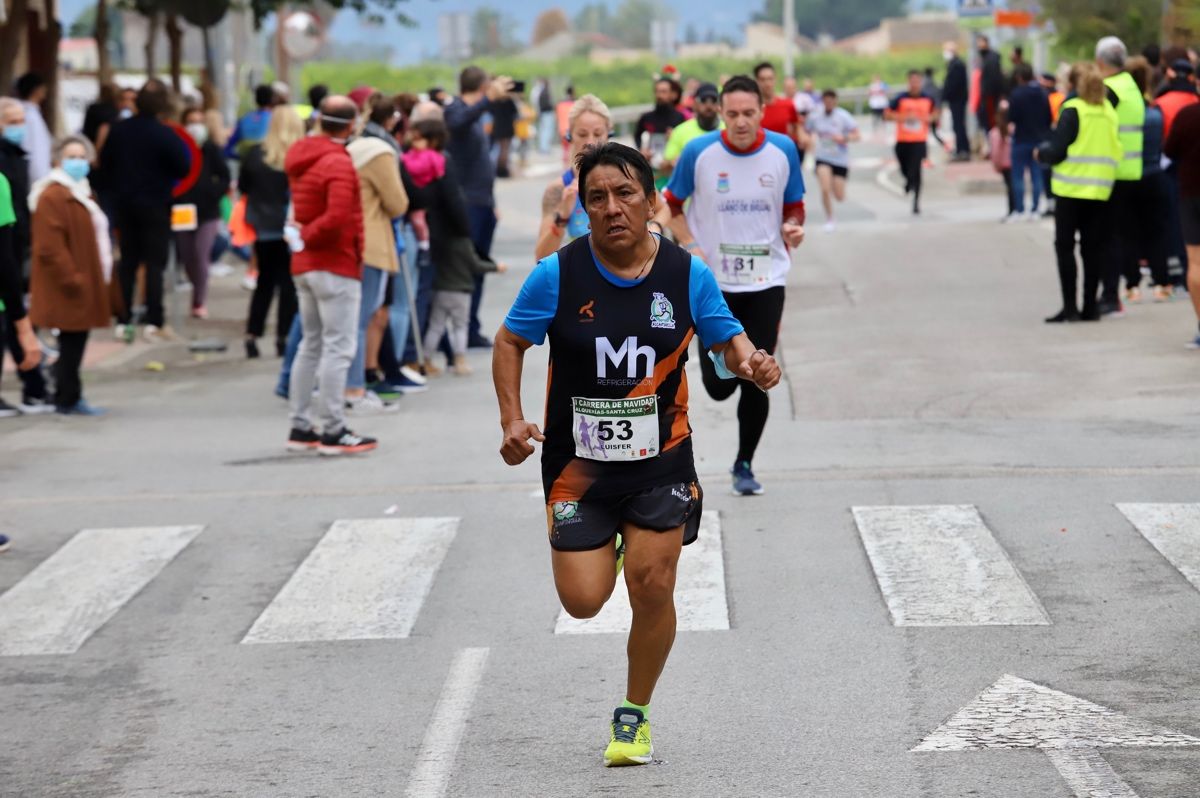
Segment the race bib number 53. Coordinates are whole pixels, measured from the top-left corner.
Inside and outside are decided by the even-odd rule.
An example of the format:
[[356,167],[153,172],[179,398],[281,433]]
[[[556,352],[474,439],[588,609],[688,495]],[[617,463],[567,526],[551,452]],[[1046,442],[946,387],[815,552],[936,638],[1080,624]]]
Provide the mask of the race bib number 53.
[[577,457],[602,461],[627,461],[651,458],[659,455],[659,427],[657,409],[657,396],[617,399],[593,399],[577,397],[572,398],[573,412],[573,428]]

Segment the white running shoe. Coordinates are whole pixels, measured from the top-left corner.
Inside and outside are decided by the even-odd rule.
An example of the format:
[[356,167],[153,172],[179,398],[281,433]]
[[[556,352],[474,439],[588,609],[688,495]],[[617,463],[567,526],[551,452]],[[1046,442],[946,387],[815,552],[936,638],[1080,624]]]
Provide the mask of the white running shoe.
[[831,219],[825,222],[823,226],[823,231],[826,233],[831,233],[835,232],[836,228],[836,222]]
[[356,415],[372,415],[393,412],[399,410],[399,404],[394,402],[386,402],[376,392],[368,390],[360,397],[346,397],[346,409],[349,414]]
[[400,367],[399,371],[405,378],[414,383],[422,386],[427,384],[427,378],[423,375],[419,371],[408,366],[406,365]]

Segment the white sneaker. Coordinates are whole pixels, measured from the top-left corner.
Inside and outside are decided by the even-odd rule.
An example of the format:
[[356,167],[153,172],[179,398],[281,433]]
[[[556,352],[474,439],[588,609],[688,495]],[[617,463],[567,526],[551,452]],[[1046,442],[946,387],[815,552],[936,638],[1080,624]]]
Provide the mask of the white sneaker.
[[408,380],[418,385],[427,385],[427,378],[418,371],[405,365],[400,367],[399,371]]
[[166,325],[161,327],[154,325],[147,324],[143,330],[143,337],[145,341],[151,343],[176,341],[178,338],[170,327]]
[[399,404],[394,402],[386,402],[375,392],[368,390],[360,397],[346,397],[346,409],[349,414],[356,415],[369,415],[393,412],[399,410]]
[[1010,213],[1001,219],[1001,224],[1009,224],[1019,220],[1021,217],[1021,215],[1015,212]]
[[223,262],[212,263],[209,270],[210,277],[221,278],[226,277],[234,273],[234,268],[228,264]]
[[252,276],[250,275],[245,275],[241,281],[241,287],[247,291],[254,291],[257,286],[257,275]]
[[1028,223],[1033,223],[1039,221],[1039,212],[1031,211],[1026,213],[1024,217],[1024,221]]
[[823,231],[826,233],[833,233],[836,229],[836,224],[834,220],[830,219],[825,222],[823,226]]

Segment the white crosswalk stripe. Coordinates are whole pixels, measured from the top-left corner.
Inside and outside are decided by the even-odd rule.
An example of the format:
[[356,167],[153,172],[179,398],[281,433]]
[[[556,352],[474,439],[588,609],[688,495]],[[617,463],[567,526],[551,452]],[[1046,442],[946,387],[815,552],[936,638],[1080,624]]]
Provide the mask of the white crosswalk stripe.
[[[684,549],[679,562],[675,595],[678,631],[721,631],[730,629],[725,579],[722,536],[719,512],[706,510],[702,516],[698,540]],[[632,617],[625,580],[619,577],[613,595],[595,618],[583,620],[573,618],[564,611],[560,612],[555,629],[555,634],[628,633]]]
[[984,523],[975,507],[970,505],[853,507],[852,510],[860,535],[895,626],[1044,625],[1051,623],[1045,610]]
[[1115,505],[1136,528],[1196,589],[1200,591],[1200,504],[1147,504],[1126,503]]
[[245,635],[242,643],[265,643],[404,638],[410,634],[440,566],[455,537],[460,520],[456,518],[388,518],[384,519],[337,520]]
[[83,529],[0,598],[0,656],[70,654],[76,651],[151,581],[203,530],[201,525],[91,529]]

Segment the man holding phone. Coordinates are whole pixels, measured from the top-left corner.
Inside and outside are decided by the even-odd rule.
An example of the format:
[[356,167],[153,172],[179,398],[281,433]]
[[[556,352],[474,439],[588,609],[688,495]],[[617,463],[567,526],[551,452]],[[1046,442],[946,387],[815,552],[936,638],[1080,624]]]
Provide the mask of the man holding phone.
[[[460,93],[445,109],[444,119],[450,135],[447,149],[455,165],[455,173],[465,196],[470,236],[479,255],[489,259],[497,220],[495,211],[494,188],[495,171],[490,158],[490,143],[481,119],[486,112],[494,116],[505,102],[512,105],[515,122],[515,106],[510,97],[516,84],[505,75],[490,79],[482,68],[472,65],[463,69],[459,77]],[[483,288],[483,275],[477,275],[471,305],[468,338],[468,346],[474,348],[491,348],[492,340],[482,335],[479,314]]]

